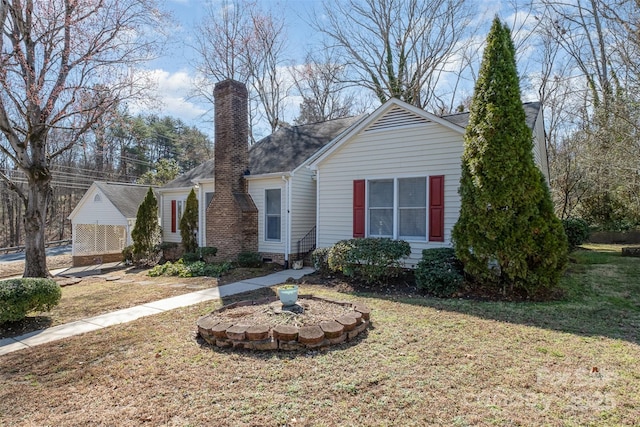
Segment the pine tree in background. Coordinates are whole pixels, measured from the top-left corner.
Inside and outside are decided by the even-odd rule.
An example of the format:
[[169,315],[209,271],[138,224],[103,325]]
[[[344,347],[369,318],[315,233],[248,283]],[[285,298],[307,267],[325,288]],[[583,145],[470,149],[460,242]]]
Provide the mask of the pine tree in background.
[[452,232],[457,257],[463,262],[466,273],[471,276],[477,286],[489,286],[506,294],[514,293],[531,297],[540,297],[548,294],[556,286],[567,261],[567,241],[561,223],[555,215],[546,181],[534,162],[532,133],[527,124],[521,98],[515,58],[515,50],[509,30],[496,16],[489,34],[470,109],[470,119],[465,134],[465,143],[459,192],[461,197],[460,217]]
[[193,253],[197,250],[198,246],[196,235],[198,224],[198,201],[194,190],[192,189],[187,198],[185,210],[180,221],[180,230],[182,242],[185,253]]
[[144,260],[147,264],[151,264],[155,263],[155,247],[160,242],[161,236],[161,230],[158,221],[158,203],[151,187],[150,187],[143,201],[138,209],[136,217],[136,222],[131,234],[133,242],[133,250],[134,258],[138,260]]

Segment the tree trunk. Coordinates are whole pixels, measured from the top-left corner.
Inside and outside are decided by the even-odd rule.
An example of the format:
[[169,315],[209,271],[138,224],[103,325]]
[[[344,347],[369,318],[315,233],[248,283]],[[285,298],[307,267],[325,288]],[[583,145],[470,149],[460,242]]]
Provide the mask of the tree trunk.
[[45,218],[52,191],[50,184],[51,176],[47,168],[44,173],[29,177],[29,183],[27,192],[28,196],[25,205],[24,223],[25,241],[25,255],[26,259],[23,277],[48,277],[49,273],[46,265],[45,242]]

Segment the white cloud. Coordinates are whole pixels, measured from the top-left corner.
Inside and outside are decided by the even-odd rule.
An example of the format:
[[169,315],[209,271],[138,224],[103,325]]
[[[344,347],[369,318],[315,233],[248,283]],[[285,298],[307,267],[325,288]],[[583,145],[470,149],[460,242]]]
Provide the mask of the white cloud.
[[156,69],[143,71],[144,77],[153,83],[154,88],[151,92],[152,101],[143,102],[130,105],[130,112],[134,114],[143,113],[154,113],[162,116],[166,115],[178,118],[182,120],[187,124],[196,126],[204,132],[209,134],[211,125],[202,117],[207,111],[206,106],[189,99],[189,95],[193,92],[193,78],[187,71],[183,70],[172,73],[162,69]]

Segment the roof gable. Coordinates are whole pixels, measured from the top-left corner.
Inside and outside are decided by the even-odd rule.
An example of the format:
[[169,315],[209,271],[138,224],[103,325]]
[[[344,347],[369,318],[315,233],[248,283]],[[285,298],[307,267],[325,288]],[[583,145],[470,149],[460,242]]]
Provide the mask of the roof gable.
[[464,129],[457,124],[435,115],[395,98],[391,98],[355,126],[332,141],[311,157],[309,166],[313,169],[316,165],[334,152],[353,137],[361,133],[381,131],[386,131],[395,129],[423,125],[431,123],[436,123],[461,134],[464,134]]
[[73,218],[77,213],[89,200],[93,201],[96,194],[102,195],[122,214],[124,218],[135,218],[139,207],[144,199],[149,188],[149,185],[144,185],[120,183],[112,183],[97,181],[96,180],[83,196],[79,203],[69,216],[69,218]]

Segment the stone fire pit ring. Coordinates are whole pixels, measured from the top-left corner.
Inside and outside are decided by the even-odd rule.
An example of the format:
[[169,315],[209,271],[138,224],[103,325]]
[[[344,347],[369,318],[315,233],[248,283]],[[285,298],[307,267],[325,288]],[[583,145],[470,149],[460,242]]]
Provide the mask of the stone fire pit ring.
[[291,325],[281,324],[274,326],[263,324],[254,324],[241,317],[233,320],[222,318],[219,313],[240,307],[275,304],[278,297],[271,297],[254,300],[241,301],[227,305],[197,320],[198,335],[208,343],[216,347],[225,348],[271,351],[276,350],[283,350],[287,351],[323,348],[352,340],[369,327],[371,310],[365,304],[336,300],[328,298],[310,295],[299,295],[299,300],[308,299],[342,306],[348,311],[339,317],[300,327]]

